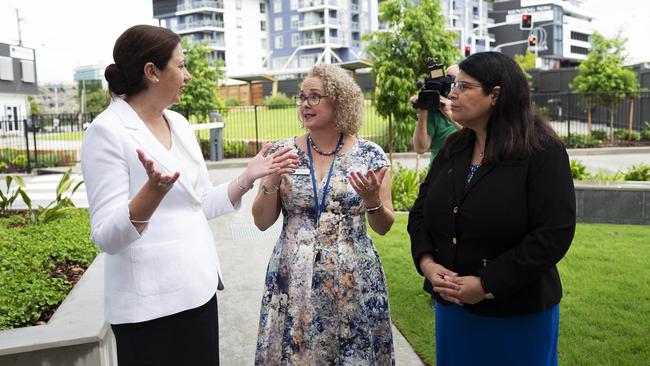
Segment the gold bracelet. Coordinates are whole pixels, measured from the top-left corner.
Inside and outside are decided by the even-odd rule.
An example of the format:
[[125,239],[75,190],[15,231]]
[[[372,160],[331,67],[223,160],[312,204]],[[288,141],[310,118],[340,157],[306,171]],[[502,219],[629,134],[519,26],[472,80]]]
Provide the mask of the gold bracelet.
[[253,185],[247,188],[241,185],[240,180],[241,176],[237,176],[236,181],[238,188],[240,191],[245,192],[253,188]]
[[374,207],[366,208],[366,212],[369,214],[372,214],[376,212],[382,208],[383,206],[383,202],[380,201],[380,204],[378,206]]
[[269,195],[275,193],[279,190],[279,185],[274,187],[272,190],[267,189],[267,188],[263,183],[261,187],[264,195]]

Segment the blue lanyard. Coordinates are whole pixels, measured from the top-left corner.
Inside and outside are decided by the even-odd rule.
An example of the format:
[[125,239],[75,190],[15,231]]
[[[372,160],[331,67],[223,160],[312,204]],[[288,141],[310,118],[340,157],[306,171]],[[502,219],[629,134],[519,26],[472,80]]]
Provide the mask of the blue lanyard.
[[[314,201],[315,221],[317,227],[319,224],[320,217],[325,208],[325,202],[327,194],[329,190],[329,184],[331,177],[333,173],[333,168],[336,157],[334,153],[334,157],[330,166],[326,182],[323,188],[323,194],[320,206],[318,200],[318,194],[314,168],[313,159],[311,151],[311,147],[309,142],[307,142],[307,146],[308,154],[310,165],[310,172],[312,183]],[[335,151],[337,151],[343,142],[343,137],[342,133],[336,145]]]

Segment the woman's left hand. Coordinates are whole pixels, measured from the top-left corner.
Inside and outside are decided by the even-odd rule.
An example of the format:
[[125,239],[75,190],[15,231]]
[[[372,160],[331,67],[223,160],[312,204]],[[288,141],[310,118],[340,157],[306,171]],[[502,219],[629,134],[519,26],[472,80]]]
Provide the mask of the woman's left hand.
[[350,173],[348,179],[353,188],[362,199],[366,203],[370,204],[372,208],[381,202],[380,195],[380,189],[385,175],[388,169],[388,166],[382,168],[376,173],[373,171],[369,170],[367,176],[358,171]]
[[266,143],[257,155],[250,160],[245,172],[245,177],[252,180],[251,182],[245,182],[251,184],[257,179],[272,174],[284,174],[294,172],[298,167],[298,156],[291,147],[283,147],[271,154],[267,154],[273,143]]

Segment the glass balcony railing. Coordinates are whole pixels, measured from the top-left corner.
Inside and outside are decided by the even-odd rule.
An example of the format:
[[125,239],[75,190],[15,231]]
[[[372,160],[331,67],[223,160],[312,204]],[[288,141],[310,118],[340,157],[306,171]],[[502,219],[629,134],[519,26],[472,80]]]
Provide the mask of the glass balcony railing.
[[308,46],[318,44],[324,44],[325,42],[325,38],[323,37],[311,37],[309,38],[305,38],[301,41],[301,45],[304,46]]
[[223,0],[202,0],[200,1],[191,1],[187,3],[179,4],[177,10],[180,11],[184,11],[196,9],[201,8],[207,8],[205,7],[212,8],[223,9],[224,5]]
[[337,7],[338,5],[338,0],[300,0],[299,3],[299,8],[310,8],[323,6],[327,5]]
[[298,28],[310,27],[329,26],[338,26],[341,24],[340,23],[338,19],[330,18],[326,22],[324,18],[319,18],[321,19],[303,21],[305,20],[303,20],[298,22]]
[[224,28],[224,22],[220,20],[205,20],[201,21],[196,21],[178,24],[174,29],[176,31],[183,31],[195,29],[197,28],[208,27]]

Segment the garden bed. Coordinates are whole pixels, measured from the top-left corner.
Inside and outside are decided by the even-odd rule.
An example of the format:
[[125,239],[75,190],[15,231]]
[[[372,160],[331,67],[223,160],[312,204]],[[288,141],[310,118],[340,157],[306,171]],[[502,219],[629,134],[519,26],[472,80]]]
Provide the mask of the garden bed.
[[48,320],[100,251],[90,240],[89,230],[89,217],[87,209],[47,224],[30,224],[24,213],[18,211],[7,217],[0,217],[0,330],[42,324]]

